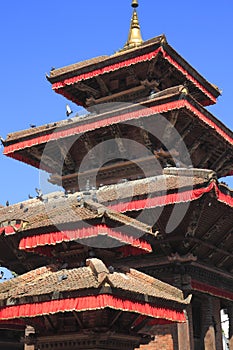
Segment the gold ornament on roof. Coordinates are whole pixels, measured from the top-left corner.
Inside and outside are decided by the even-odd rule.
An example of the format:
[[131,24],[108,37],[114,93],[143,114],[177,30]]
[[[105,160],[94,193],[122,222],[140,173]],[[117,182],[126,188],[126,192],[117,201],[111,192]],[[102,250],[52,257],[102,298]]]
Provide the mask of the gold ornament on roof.
[[143,40],[141,34],[139,21],[138,16],[136,9],[139,6],[138,1],[139,0],[132,0],[133,13],[131,21],[130,29],[127,42],[124,47],[124,51],[125,50],[140,46],[143,42]]

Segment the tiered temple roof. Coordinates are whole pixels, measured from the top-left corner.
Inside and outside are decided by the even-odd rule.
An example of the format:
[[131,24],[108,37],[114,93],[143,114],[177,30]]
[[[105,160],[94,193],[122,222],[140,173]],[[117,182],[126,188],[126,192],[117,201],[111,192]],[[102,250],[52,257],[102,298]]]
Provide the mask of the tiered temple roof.
[[[215,103],[220,93],[219,89],[204,78],[169,45],[164,35],[142,42],[136,10],[138,0],[132,0],[134,9],[128,41],[122,50],[110,56],[103,56],[51,71],[47,79],[51,82],[53,90],[79,105],[88,108],[88,114],[71,116],[66,120],[9,134],[4,142],[4,154],[51,173],[48,181],[62,186],[65,191],[47,195],[39,191],[37,198],[0,209],[0,263],[23,275],[0,285],[0,328],[10,324],[21,327],[30,324],[37,332],[25,338],[26,342],[42,349],[58,348],[66,349],[132,349],[151,340],[151,334],[157,330],[156,326],[188,320],[183,310],[191,300],[183,297],[192,293],[196,296],[213,296],[224,306],[233,301],[233,253],[232,217],[233,211],[233,193],[219,178],[233,173],[233,133],[203,107]],[[196,349],[211,339],[212,345],[221,331],[210,334],[206,330],[206,340],[198,333]],[[214,328],[213,306],[207,309],[207,328]],[[134,145],[125,144],[124,139],[132,140]],[[170,283],[165,284],[156,277]],[[92,150],[99,146],[97,153]]]

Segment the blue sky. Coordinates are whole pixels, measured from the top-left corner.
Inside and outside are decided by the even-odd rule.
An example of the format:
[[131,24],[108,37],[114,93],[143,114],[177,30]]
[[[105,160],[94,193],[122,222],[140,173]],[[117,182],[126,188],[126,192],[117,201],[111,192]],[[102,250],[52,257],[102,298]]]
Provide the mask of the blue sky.
[[[0,5],[1,61],[0,69],[1,81],[1,118],[0,135],[5,138],[9,132],[28,128],[31,123],[39,125],[65,118],[65,98],[54,93],[44,75],[54,66],[56,68],[103,54],[112,54],[123,46],[127,38],[132,10],[130,6],[132,0],[121,0],[115,1],[103,0],[99,1],[51,0],[30,1],[24,0],[18,1],[14,0],[10,2],[2,1]],[[216,105],[208,109],[233,130],[232,106],[233,50],[232,42],[233,32],[232,20],[233,16],[233,0],[223,0],[219,3],[208,0],[184,1],[173,1],[139,0],[140,6],[138,11],[144,40],[165,33],[169,43],[204,76],[223,90],[223,94]],[[27,199],[28,193],[34,194],[34,188],[39,186],[39,178],[38,171],[27,165],[8,158],[0,154],[1,178],[0,203],[5,203],[7,199],[12,203]],[[233,181],[228,178],[228,182],[233,188]],[[76,112],[78,107],[72,106]]]

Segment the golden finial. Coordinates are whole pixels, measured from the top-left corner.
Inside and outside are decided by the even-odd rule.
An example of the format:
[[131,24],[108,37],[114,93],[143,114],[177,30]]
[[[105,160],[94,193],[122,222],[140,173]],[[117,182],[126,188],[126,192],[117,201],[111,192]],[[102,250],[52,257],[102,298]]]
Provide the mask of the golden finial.
[[136,9],[139,5],[138,4],[138,0],[132,0],[133,13],[131,21],[130,29],[127,42],[124,47],[125,50],[128,49],[136,47],[141,45],[143,42],[140,29],[140,26]]

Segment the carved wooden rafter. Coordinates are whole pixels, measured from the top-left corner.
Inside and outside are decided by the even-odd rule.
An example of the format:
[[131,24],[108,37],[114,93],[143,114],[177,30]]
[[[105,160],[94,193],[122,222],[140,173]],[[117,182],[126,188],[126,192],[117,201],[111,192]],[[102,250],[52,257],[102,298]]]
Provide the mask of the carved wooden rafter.
[[30,154],[34,156],[37,160],[41,162],[42,165],[52,167],[50,168],[54,169],[54,172],[59,172],[62,166],[62,164],[61,160],[55,160],[54,157],[51,157],[46,154],[42,152],[42,153],[35,147],[31,147],[30,150]]
[[207,242],[202,240],[202,239],[197,238],[193,237],[190,237],[189,239],[194,242],[198,244],[199,245],[205,246],[205,247],[209,248],[209,253],[206,253],[205,256],[207,256],[211,258],[214,253],[219,253],[229,257],[233,258],[233,253],[227,250],[222,249],[213,244]]
[[180,112],[179,110],[174,110],[176,111],[171,112],[170,117],[170,121],[169,119],[168,125],[167,123],[162,137],[162,141],[165,146],[165,147],[169,149],[171,144],[173,144],[173,140],[172,135],[174,133],[174,129]]
[[[231,158],[232,157],[230,153],[229,152],[224,156],[222,156],[222,159],[221,157],[217,166],[216,165],[216,170],[217,172],[222,170],[223,166],[227,164]],[[232,167],[232,165],[230,162],[230,166]]]
[[115,124],[110,126],[111,133],[112,133],[114,137],[119,151],[122,157],[123,158],[128,159],[129,157],[129,155],[126,149],[122,140],[123,137],[122,136],[121,131],[119,127],[119,125]]
[[140,83],[142,87],[143,85],[146,89],[150,90],[153,89],[154,91],[159,92],[160,90],[158,89],[159,83],[158,81],[154,79],[154,80],[149,81],[148,79],[144,79],[146,80],[141,80]]
[[54,331],[56,331],[57,330],[52,320],[50,315],[45,315],[43,316],[47,322],[48,325],[49,323],[50,328]]
[[146,75],[148,80],[152,80],[154,78],[155,64],[157,63],[159,56],[158,54],[156,57],[149,62],[148,66],[147,73]]
[[102,96],[110,95],[110,91],[103,79],[102,77],[98,76],[94,78],[96,79],[96,80],[99,85]]
[[62,160],[63,161],[65,166],[66,166],[68,170],[72,172],[75,171],[76,165],[70,153],[70,151],[65,143],[60,140],[59,141],[58,143],[56,140],[56,143],[60,151],[61,156]]
[[117,315],[114,315],[112,319],[110,320],[109,324],[109,328],[110,330],[119,319],[123,312],[124,311],[119,311],[115,314]]
[[211,158],[212,156],[211,152],[207,149],[209,148],[206,148],[206,154],[201,160],[198,165],[200,168],[208,168],[207,163]]
[[162,73],[159,79],[160,83],[161,83],[168,79],[172,74],[174,70],[174,67],[170,66],[166,71]]
[[72,313],[78,325],[81,329],[84,329],[84,325],[79,315],[76,311],[72,311]]
[[202,144],[206,141],[208,133],[207,135],[207,133],[203,133],[199,138],[195,140],[191,146],[190,148],[189,146],[189,155],[192,156],[193,154],[201,145]]
[[200,220],[202,219],[202,215],[204,210],[206,206],[206,201],[205,197],[202,197],[201,200],[198,201],[194,210],[192,211],[188,227],[187,228],[187,233],[186,231],[185,237],[194,237],[196,233],[196,231],[199,226]]
[[181,143],[185,141],[184,140],[192,131],[194,127],[194,123],[193,122],[189,120],[184,126],[181,130],[178,131],[179,135],[178,139],[176,140],[174,140],[175,149],[179,149]]
[[[137,316],[133,323],[133,326],[132,324],[131,329],[132,331],[137,333],[138,332],[147,324],[148,320],[148,318],[147,317],[140,322],[141,315],[140,315],[138,316]],[[138,320],[139,322],[139,323],[137,322]],[[135,324],[137,325],[134,325]]]
[[94,166],[94,168],[97,163],[97,159],[93,151],[92,150],[95,145],[93,141],[91,139],[87,133],[84,133],[80,138],[84,143],[85,148],[88,154],[88,156]]
[[133,66],[129,66],[128,68],[127,66],[127,72],[134,82],[136,84],[140,83],[139,82],[139,79],[136,72],[134,67]]
[[82,82],[80,82],[75,85],[76,89],[80,90],[87,93],[89,97],[99,98],[100,96],[100,92],[92,87]]
[[144,128],[143,120],[141,119],[139,119],[137,124],[139,128],[140,134],[146,147],[150,150],[152,151],[153,147],[152,143],[150,139],[148,131]]
[[231,256],[226,256],[222,257],[217,261],[216,266],[220,268],[223,267],[223,266],[227,261],[230,257]]

